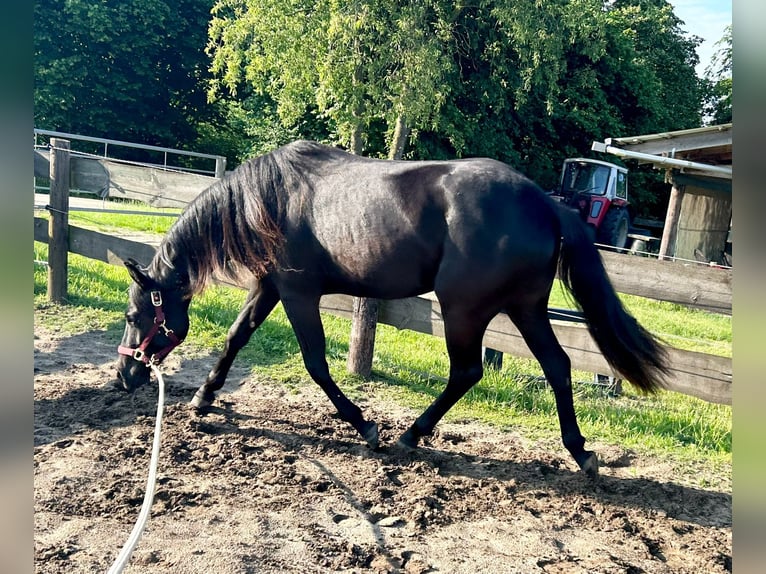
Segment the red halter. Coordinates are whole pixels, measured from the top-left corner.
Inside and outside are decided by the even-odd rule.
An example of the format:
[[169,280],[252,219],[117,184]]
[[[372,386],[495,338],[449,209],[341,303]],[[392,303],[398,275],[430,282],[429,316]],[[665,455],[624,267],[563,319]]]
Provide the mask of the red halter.
[[[124,355],[129,356],[138,361],[142,362],[148,366],[151,364],[157,364],[183,341],[175,335],[172,329],[167,328],[165,324],[165,317],[162,308],[162,299],[160,291],[151,291],[151,301],[155,310],[155,316],[154,323],[148,334],[137,348],[132,348],[121,345],[118,346],[118,353]],[[161,329],[163,334],[170,339],[171,343],[150,357],[144,352],[154,337]]]

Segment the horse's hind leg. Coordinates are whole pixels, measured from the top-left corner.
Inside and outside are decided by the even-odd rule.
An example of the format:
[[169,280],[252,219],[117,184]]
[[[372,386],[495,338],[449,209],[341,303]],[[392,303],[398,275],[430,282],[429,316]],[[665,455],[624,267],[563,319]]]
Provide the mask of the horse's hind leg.
[[270,280],[255,281],[248,294],[246,301],[237,318],[231,326],[228,332],[223,353],[214,367],[209,373],[205,382],[198,390],[190,403],[197,408],[202,409],[211,405],[215,398],[215,392],[221,389],[237,354],[247,343],[252,335],[268,316],[279,301],[279,294]]
[[371,448],[377,448],[379,443],[378,426],[373,422],[365,420],[360,409],[345,396],[331,377],[326,359],[326,341],[319,311],[319,299],[296,296],[292,297],[283,297],[283,305],[298,340],[305,366],[310,376],[322,389],[336,408],[342,419],[351,424],[368,444]]
[[450,310],[443,304],[442,309],[445,326],[445,338],[450,359],[450,372],[446,387],[436,400],[423,412],[400,438],[398,444],[408,448],[416,448],[420,438],[431,434],[439,421],[459,399],[463,397],[483,376],[482,355],[482,338],[490,318],[483,320],[466,309]]
[[538,361],[554,393],[563,443],[583,471],[592,476],[598,475],[598,459],[594,453],[584,449],[585,440],[580,431],[576,418],[573,401],[570,360],[556,338],[547,315],[547,300],[535,306],[510,308],[506,311],[521,333],[530,350]]

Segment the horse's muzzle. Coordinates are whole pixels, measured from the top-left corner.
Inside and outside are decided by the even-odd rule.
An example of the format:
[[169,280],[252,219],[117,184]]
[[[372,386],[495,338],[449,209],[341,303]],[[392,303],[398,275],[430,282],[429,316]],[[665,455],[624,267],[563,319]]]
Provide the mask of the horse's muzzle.
[[150,369],[148,365],[129,357],[122,356],[118,358],[117,367],[117,386],[130,393],[149,382],[150,378]]

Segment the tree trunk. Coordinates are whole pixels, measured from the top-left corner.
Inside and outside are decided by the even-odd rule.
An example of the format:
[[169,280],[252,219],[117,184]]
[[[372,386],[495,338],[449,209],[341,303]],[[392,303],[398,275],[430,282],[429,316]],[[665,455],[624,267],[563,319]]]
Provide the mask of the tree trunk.
[[410,131],[405,118],[401,113],[397,118],[388,156],[390,160],[398,160],[402,158],[407,139],[409,135]]
[[[347,367],[348,371],[366,378],[371,375],[378,311],[378,301],[374,299],[354,298],[353,303],[353,313],[347,361]],[[353,130],[350,143],[352,152],[357,155],[361,155],[363,151],[363,131],[361,122],[358,122]]]
[[350,146],[350,151],[357,155],[361,155],[363,151],[363,132],[361,124],[357,123],[351,135]]

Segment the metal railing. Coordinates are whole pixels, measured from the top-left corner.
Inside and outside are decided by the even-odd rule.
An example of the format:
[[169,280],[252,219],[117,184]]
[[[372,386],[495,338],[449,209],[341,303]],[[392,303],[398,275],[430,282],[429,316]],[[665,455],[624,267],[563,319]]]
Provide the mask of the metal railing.
[[[38,143],[38,136],[53,137],[99,144],[103,145],[103,154],[99,154],[99,158],[120,159],[109,155],[109,147],[122,147],[136,149],[163,154],[162,164],[150,164],[164,168],[211,175],[218,178],[224,175],[226,167],[226,158],[222,156],[144,144],[140,144],[117,140],[46,130],[34,128],[35,147],[45,147]],[[168,160],[168,155],[182,156],[213,160],[216,167],[212,170],[205,170],[169,165]]]

